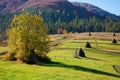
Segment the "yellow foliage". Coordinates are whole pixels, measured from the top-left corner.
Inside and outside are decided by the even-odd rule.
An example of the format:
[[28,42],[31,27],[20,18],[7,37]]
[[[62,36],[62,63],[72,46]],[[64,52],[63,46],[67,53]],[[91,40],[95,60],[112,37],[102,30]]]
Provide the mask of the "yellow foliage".
[[[40,53],[36,53],[41,56],[43,56],[40,54],[46,54],[49,50],[49,39],[47,35],[48,33],[48,31],[44,23],[43,19],[39,16],[35,15],[31,15],[30,13],[24,13],[26,14],[21,14],[18,16],[14,16],[14,20],[13,18],[11,25],[11,28],[7,30],[7,33],[9,38],[8,43],[10,48],[14,51],[16,51],[16,55],[15,57],[19,60],[25,61],[29,61],[29,58],[30,60],[32,54],[34,53],[35,49],[39,50],[42,53],[38,54]],[[31,52],[32,50],[33,52]]]

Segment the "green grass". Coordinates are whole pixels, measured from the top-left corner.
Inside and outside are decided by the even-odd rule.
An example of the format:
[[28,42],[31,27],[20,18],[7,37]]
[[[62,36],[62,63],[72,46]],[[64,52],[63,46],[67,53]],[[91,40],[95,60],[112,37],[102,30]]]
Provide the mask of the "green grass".
[[[63,43],[51,50],[52,51],[48,54],[50,58],[51,56],[52,62],[48,64],[43,64],[42,66],[38,65],[29,65],[16,62],[12,62],[4,61],[0,60],[0,80],[118,80],[120,79],[120,75],[116,72],[112,66],[113,65],[120,65],[120,42],[117,42],[119,43],[115,45],[111,44],[111,41],[100,40],[96,41],[98,42],[98,47],[95,45],[94,40],[65,40]],[[81,58],[83,57],[75,58],[73,57],[76,49],[81,47],[83,49],[86,54],[87,58]],[[87,41],[89,41],[91,44],[92,48],[90,49],[86,49],[84,46]],[[0,52],[3,51],[4,47],[0,48]]]

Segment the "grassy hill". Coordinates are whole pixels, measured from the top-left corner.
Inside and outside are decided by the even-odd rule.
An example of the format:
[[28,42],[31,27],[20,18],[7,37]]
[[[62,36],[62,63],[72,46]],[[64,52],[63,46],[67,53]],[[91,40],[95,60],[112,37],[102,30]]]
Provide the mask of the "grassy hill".
[[[51,61],[53,62],[40,65],[29,65],[16,62],[12,62],[0,60],[0,80],[118,80],[120,79],[120,75],[114,70],[113,65],[120,65],[120,41],[118,41],[118,44],[112,44],[110,38],[112,39],[113,37],[111,35],[113,34],[111,33],[92,33],[92,36],[90,37],[89,38],[88,33],[79,33],[81,34],[76,33],[75,34],[63,35],[51,35],[51,41],[59,44],[52,46],[51,50],[48,55],[53,60]],[[83,49],[87,57],[85,58],[80,57],[78,58],[74,58],[74,54],[77,48],[81,48],[80,47]],[[85,48],[85,44],[88,40],[93,48],[87,49],[89,48]],[[0,47],[0,52],[2,52],[8,49],[7,47]],[[98,45],[95,44],[94,36],[99,34],[100,35],[96,37]],[[120,34],[116,34],[117,41],[119,38]],[[111,36],[107,40],[106,38],[108,37],[103,37],[106,35],[108,35]],[[0,55],[0,57],[3,57],[5,55]],[[103,36],[99,36],[103,34],[105,34]]]

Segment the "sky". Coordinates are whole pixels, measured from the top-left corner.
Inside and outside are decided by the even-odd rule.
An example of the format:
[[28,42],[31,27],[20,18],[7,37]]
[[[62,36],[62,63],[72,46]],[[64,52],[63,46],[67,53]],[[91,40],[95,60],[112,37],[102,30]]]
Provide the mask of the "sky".
[[109,12],[113,14],[119,15],[120,17],[120,0],[69,0],[67,1],[74,2],[79,2],[88,3],[98,7]]

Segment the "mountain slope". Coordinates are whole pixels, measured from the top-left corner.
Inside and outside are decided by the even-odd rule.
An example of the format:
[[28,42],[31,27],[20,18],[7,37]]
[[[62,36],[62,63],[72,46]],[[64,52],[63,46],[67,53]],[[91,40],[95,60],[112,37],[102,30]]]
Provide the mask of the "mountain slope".
[[69,1],[65,0],[0,0],[0,12],[5,12],[3,13],[9,12],[13,12],[24,9],[32,7],[49,8],[47,7],[52,8],[64,8],[64,6],[73,6]]
[[21,5],[28,1],[29,0],[0,0],[0,13],[3,13],[10,12],[17,8]]
[[[26,3],[20,6],[18,9],[23,9],[23,8],[30,8],[30,7],[40,7],[40,8],[53,7],[55,8],[57,7],[58,8],[59,7],[59,8],[63,6],[60,6],[60,4],[57,3],[63,3],[67,5],[70,5],[70,3],[67,0],[29,0],[29,1],[27,1]],[[72,4],[71,5],[72,5]]]
[[15,9],[14,8],[14,12],[24,10],[28,8],[36,7],[43,8],[41,9],[49,8],[56,9],[62,11],[64,10],[69,13],[70,12],[74,12],[74,11],[78,14],[76,15],[81,15],[82,17],[86,17],[95,16],[98,14],[95,14],[86,10],[85,8],[81,7],[75,6],[67,0],[30,0],[28,1],[24,4],[23,4],[19,7]]
[[[90,4],[77,2],[72,3],[67,0],[0,0],[0,14],[1,12],[3,13],[10,12],[14,12],[26,9],[27,8],[35,7],[44,8],[49,8],[60,9],[73,10],[77,10],[77,13],[84,13],[86,16],[89,15],[93,15],[91,16],[95,15],[106,16],[110,16],[114,17],[116,16],[108,12],[97,7]],[[82,15],[84,14],[80,14]]]
[[86,3],[75,2],[71,3],[75,6],[82,7],[86,9],[88,10],[86,11],[92,12],[96,14],[99,14],[101,16],[110,16],[115,17],[116,15],[110,13],[100,8],[90,4]]

